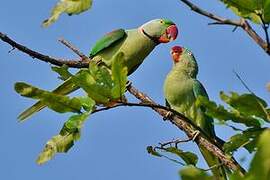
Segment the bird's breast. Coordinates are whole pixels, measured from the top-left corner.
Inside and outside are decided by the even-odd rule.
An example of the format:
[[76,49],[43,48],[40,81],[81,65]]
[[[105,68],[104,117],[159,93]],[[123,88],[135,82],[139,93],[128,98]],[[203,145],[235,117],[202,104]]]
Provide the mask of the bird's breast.
[[175,74],[170,73],[167,77],[164,84],[164,93],[165,97],[173,109],[177,110],[179,112],[183,112],[190,108],[190,107],[194,105],[195,99],[193,91],[193,79],[188,78],[174,75]]

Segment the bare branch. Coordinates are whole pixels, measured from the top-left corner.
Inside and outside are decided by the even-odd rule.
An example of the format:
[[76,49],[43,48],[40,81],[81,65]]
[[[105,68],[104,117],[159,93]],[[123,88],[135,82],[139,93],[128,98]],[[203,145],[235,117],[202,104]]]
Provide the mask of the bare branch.
[[60,42],[70,49],[76,54],[80,57],[81,57],[82,61],[90,61],[91,59],[85,55],[81,52],[79,52],[81,51],[69,42],[66,40],[62,38],[60,38],[59,41]]
[[46,55],[40,53],[30,49],[16,42],[10,38],[6,35],[0,32],[0,39],[5,42],[11,45],[12,47],[17,49],[27,54],[33,58],[36,58],[44,62],[45,62],[58,66],[66,65],[73,68],[87,68],[88,66],[88,62],[81,61],[77,60],[68,60],[57,58],[56,58]]
[[174,145],[174,147],[178,148],[178,144],[183,143],[189,142],[193,140],[193,138],[189,138],[187,139],[182,140],[180,139],[172,140],[168,142],[163,143],[159,143],[160,147],[163,148],[164,148],[164,147],[169,145],[170,146]]
[[193,11],[197,12],[197,13],[207,17],[218,22],[219,24],[223,24],[237,26],[241,26],[241,21],[237,21],[224,18],[216,15],[212,13],[206,11],[200,8],[194,4],[187,0],[181,0],[183,3],[190,7]]
[[238,21],[224,18],[216,15],[212,13],[208,12],[204,10],[192,3],[188,0],[179,0],[181,1],[189,7],[195,12],[211,19],[217,21],[209,24],[212,25],[230,25],[238,27],[240,27],[258,44],[269,56],[270,54],[270,48],[268,44],[269,40],[269,39],[266,41],[262,39],[250,25],[245,19],[241,19]]

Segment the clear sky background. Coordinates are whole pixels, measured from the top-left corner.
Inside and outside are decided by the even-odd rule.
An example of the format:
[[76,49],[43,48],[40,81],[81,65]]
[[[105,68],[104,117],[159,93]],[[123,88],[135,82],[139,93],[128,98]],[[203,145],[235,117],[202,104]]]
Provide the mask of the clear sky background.
[[[26,55],[16,50],[9,54],[10,46],[0,41],[0,112],[1,116],[0,125],[1,146],[0,151],[0,179],[14,180],[25,179],[63,179],[67,180],[82,179],[88,179],[103,180],[108,179],[127,180],[149,179],[162,180],[166,179],[175,180],[179,179],[177,172],[182,167],[177,164],[147,154],[145,147],[176,138],[185,138],[184,134],[168,122],[163,122],[160,116],[148,109],[138,108],[120,108],[93,115],[85,124],[81,138],[67,154],[58,154],[53,160],[42,166],[37,165],[35,161],[39,153],[43,148],[47,140],[58,133],[64,122],[68,118],[68,114],[60,115],[49,110],[45,110],[37,114],[25,123],[18,123],[16,117],[20,112],[33,103],[33,101],[19,96],[13,89],[14,82],[24,81],[44,89],[51,90],[60,83],[55,73],[51,72],[50,65],[33,59]],[[56,40],[61,37],[70,41],[87,54],[95,42],[107,32],[119,28],[135,28],[152,19],[159,18],[167,18],[172,20],[178,25],[180,32],[178,39],[174,42],[160,45],[151,54],[135,73],[129,78],[137,88],[151,96],[158,103],[164,103],[162,88],[164,79],[172,65],[169,50],[174,45],[180,45],[185,46],[192,50],[198,60],[199,68],[199,79],[204,85],[211,99],[220,102],[219,91],[230,91],[247,92],[231,71],[236,70],[256,94],[269,101],[269,94],[266,90],[265,86],[269,79],[270,58],[240,29],[233,33],[233,27],[223,26],[207,26],[210,20],[192,12],[178,0],[165,1],[149,0],[145,1],[109,0],[94,0],[92,9],[80,15],[69,17],[65,15],[61,16],[58,22],[46,29],[41,27],[41,22],[48,17],[50,11],[57,0],[38,1],[29,0],[27,1],[2,1],[0,8],[0,31],[6,33],[17,41],[43,53],[59,57],[71,58],[76,56]],[[195,3],[208,10],[227,17],[234,18],[236,17],[218,1],[205,2],[197,0]],[[230,136],[230,130],[219,126],[216,130],[219,136],[225,139]],[[197,151],[196,147],[191,143],[180,146],[184,149]],[[237,160],[249,154],[244,150],[240,150],[237,154]],[[199,163],[200,167],[206,167],[203,161]],[[261,29],[255,28],[259,33],[263,36]],[[250,157],[244,163],[246,168]],[[129,101],[136,101],[132,97]]]

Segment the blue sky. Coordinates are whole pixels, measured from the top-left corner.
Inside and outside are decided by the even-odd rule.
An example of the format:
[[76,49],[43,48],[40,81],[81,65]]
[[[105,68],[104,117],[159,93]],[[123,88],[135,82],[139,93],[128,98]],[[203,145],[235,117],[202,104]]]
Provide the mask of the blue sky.
[[[58,133],[68,115],[60,115],[49,110],[45,110],[32,117],[29,121],[21,124],[17,122],[16,116],[24,109],[33,103],[33,101],[20,97],[13,89],[14,82],[23,81],[48,90],[52,89],[60,83],[55,73],[51,72],[50,65],[33,59],[16,50],[9,54],[10,46],[0,41],[0,64],[2,68],[0,72],[0,112],[1,116],[0,125],[0,136],[2,140],[0,151],[0,165],[1,171],[0,178],[16,180],[23,179],[64,179],[68,180],[81,179],[93,179],[97,180],[114,179],[153,179],[157,180],[170,179],[174,180],[179,179],[177,172],[182,167],[169,161],[149,156],[146,151],[146,146],[155,144],[176,138],[185,138],[184,134],[168,122],[163,122],[161,118],[149,109],[135,108],[120,108],[93,115],[86,123],[84,127],[82,137],[68,153],[58,155],[50,162],[40,167],[34,162],[37,156],[44,146],[47,140]],[[17,41],[43,53],[54,56],[71,58],[76,57],[56,40],[63,37],[73,43],[86,54],[94,43],[107,32],[119,28],[135,28],[148,21],[159,17],[171,19],[178,25],[180,32],[178,39],[173,43],[159,45],[151,54],[144,63],[130,78],[134,86],[146,93],[159,103],[164,103],[162,90],[163,82],[172,65],[169,50],[173,45],[180,45],[185,46],[192,50],[198,60],[199,68],[199,79],[204,85],[211,99],[220,102],[219,91],[230,91],[247,92],[232,72],[234,70],[238,72],[257,95],[267,100],[269,99],[269,94],[266,90],[265,86],[269,79],[270,58],[240,29],[233,33],[233,27],[221,26],[208,26],[209,20],[192,12],[177,0],[167,1],[150,0],[146,1],[102,0],[94,1],[92,10],[77,16],[69,17],[65,15],[61,16],[58,22],[46,29],[41,27],[41,22],[48,17],[50,9],[55,4],[56,0],[39,1],[29,0],[27,1],[2,1],[0,9],[1,22],[0,31],[6,33]],[[236,17],[217,0],[207,4],[197,0],[193,1],[208,10],[232,18]],[[225,139],[230,136],[230,130],[219,126],[216,131],[219,136]],[[180,146],[184,149],[197,151],[196,147],[191,143]],[[237,153],[237,159],[249,155],[244,149]],[[255,29],[263,36],[262,32],[259,28]],[[200,161],[200,167],[205,167],[204,163]],[[133,97],[129,101],[136,101]]]

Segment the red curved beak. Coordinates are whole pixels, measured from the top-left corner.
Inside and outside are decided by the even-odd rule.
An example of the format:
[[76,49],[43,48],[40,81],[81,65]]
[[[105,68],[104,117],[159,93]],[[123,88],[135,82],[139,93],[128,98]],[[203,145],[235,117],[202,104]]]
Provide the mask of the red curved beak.
[[176,25],[173,25],[169,26],[166,30],[166,32],[157,40],[161,43],[167,43],[176,39],[178,34],[178,29]]
[[172,58],[175,63],[179,62],[179,60],[180,54],[175,52],[171,52],[171,54]]
[[176,63],[179,62],[180,56],[182,55],[183,49],[181,46],[175,46],[173,47],[172,47],[170,52],[173,60],[175,64]]

